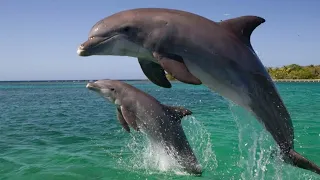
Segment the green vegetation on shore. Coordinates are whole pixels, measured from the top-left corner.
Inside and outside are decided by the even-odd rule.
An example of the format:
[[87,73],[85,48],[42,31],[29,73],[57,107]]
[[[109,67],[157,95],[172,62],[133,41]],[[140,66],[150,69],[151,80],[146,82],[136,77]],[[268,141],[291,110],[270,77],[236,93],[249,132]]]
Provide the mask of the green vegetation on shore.
[[[274,80],[284,81],[289,80],[300,80],[298,79],[305,80],[309,80],[318,79],[315,81],[320,82],[320,65],[314,65],[302,66],[295,64],[290,64],[292,65],[288,65],[280,67],[266,67],[266,68],[268,72]],[[90,80],[40,80],[38,81],[31,81],[34,82],[82,82],[86,82]],[[176,79],[171,75],[167,73],[166,72],[166,76],[169,81],[175,81]],[[138,80],[130,80],[133,81],[138,81],[141,79],[136,79]],[[16,82],[14,81],[7,81],[10,82]],[[25,81],[20,81],[23,82]]]
[[166,77],[169,81],[173,81],[176,80],[173,76],[167,73],[166,72]]
[[272,68],[274,67],[267,67],[267,70],[273,79],[320,79],[320,65],[314,65],[302,66],[295,64],[290,64],[292,65],[288,65],[280,67]]
[[[271,77],[276,80],[279,79],[279,80],[284,79],[320,79],[320,65],[314,65],[302,66],[295,64],[290,64],[292,65],[288,65],[280,67],[266,67],[267,70]],[[171,81],[175,80],[175,78],[169,74],[167,73],[166,75],[167,79]]]

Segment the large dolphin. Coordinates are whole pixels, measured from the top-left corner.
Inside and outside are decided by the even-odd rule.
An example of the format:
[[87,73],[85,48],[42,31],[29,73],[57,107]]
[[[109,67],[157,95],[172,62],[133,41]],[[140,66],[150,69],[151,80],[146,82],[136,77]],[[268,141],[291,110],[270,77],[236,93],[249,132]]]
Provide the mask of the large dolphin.
[[255,16],[243,16],[219,22],[215,22],[195,14],[179,10],[156,8],[142,8],[122,11],[105,18],[96,23],[90,31],[88,40],[79,46],[77,52],[80,56],[103,55],[109,55],[137,57],[143,72],[152,82],[162,87],[170,88],[171,84],[166,78],[164,70],[182,82],[196,85],[203,84],[251,112],[265,127],[279,146],[285,162],[320,174],[320,168],[299,154],[294,149],[294,131],[291,118],[271,78],[252,47],[250,37],[256,27],[265,22],[263,18]]
[[202,173],[202,169],[190,146],[181,124],[181,119],[186,116],[192,114],[191,111],[182,107],[169,106],[162,104],[152,96],[126,83],[115,80],[100,80],[90,83],[88,83],[86,87],[91,90],[95,91],[105,98],[116,105],[117,109],[117,117],[123,127],[126,131],[130,132],[130,127],[136,130],[145,132],[152,141],[163,146],[167,152],[169,154],[173,155],[179,164],[188,172],[192,174],[201,175]]

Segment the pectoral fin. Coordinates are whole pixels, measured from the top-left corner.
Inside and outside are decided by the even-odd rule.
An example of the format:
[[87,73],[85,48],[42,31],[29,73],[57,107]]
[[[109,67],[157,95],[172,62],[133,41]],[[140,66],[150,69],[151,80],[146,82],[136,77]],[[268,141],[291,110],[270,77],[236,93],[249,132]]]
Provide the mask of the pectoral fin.
[[190,84],[199,85],[203,83],[197,78],[190,73],[183,61],[183,59],[181,56],[168,54],[162,54],[155,52],[153,54],[154,58],[158,60],[163,69],[175,78],[180,81],[185,83]]
[[137,131],[139,131],[139,129],[136,122],[136,117],[134,113],[128,110],[122,106],[120,107],[121,109],[122,115],[128,125]]
[[117,118],[122,126],[126,131],[130,133],[130,129],[127,122],[125,120],[123,116],[120,108],[117,108]]
[[142,70],[149,80],[153,82],[155,84],[162,87],[167,88],[171,88],[171,84],[166,77],[165,73],[162,67],[158,64],[149,60],[138,58],[138,61]]

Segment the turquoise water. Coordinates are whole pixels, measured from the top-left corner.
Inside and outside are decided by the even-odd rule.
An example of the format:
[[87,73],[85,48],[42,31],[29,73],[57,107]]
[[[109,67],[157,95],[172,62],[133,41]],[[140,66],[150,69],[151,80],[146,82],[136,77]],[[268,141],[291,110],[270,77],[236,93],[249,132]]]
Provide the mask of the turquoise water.
[[[270,159],[270,152],[275,144],[271,137],[253,117],[243,110],[214,93],[204,86],[196,86],[174,83],[173,88],[169,89],[160,88],[146,81],[128,82],[150,94],[165,104],[172,105],[182,105],[194,112],[193,116],[183,118],[182,123],[186,134],[204,170],[203,177],[196,177],[185,174],[173,166],[168,166],[169,160],[162,156],[150,147],[147,139],[143,134],[135,132],[128,134],[121,127],[116,119],[115,107],[96,94],[86,89],[84,83],[0,83],[0,179],[46,180],[99,179],[115,180],[120,179],[141,179],[145,180],[170,179],[260,179],[320,179],[319,175],[281,163],[279,159]],[[313,83],[284,83],[277,85],[284,100],[292,116],[295,129],[295,144],[296,150],[320,165],[320,84]]]

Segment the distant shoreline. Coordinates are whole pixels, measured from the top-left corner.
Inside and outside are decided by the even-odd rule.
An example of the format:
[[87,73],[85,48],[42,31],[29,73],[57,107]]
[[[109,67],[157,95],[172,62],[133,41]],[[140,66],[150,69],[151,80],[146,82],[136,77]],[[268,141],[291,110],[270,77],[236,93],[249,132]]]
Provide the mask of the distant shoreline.
[[[0,81],[0,83],[11,83],[26,82],[36,82],[34,83],[39,82],[89,82],[98,80],[99,79],[94,79],[92,80],[22,80],[18,81],[20,80],[12,81]],[[114,80],[125,81],[150,81],[147,79],[116,79]]]
[[[28,80],[24,80],[22,81],[0,81],[0,83],[22,83],[26,82],[39,83],[58,82],[84,82],[97,81],[95,80]],[[320,79],[273,79],[274,82],[313,82],[320,83]],[[118,79],[116,80],[125,81],[150,81],[147,79]],[[169,80],[172,81],[178,81],[176,80]]]
[[320,80],[320,79],[273,79],[274,82],[318,82],[319,84]]

